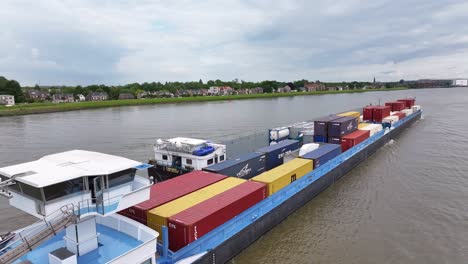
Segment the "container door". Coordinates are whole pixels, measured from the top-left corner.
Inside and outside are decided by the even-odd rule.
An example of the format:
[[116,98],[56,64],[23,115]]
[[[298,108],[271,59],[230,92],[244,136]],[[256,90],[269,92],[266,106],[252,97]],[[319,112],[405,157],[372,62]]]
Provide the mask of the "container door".
[[296,179],[296,174],[292,174],[294,175],[291,175],[291,183],[295,181]]
[[93,179],[94,191],[95,195],[95,199],[96,209],[98,213],[104,214],[104,203],[103,199],[104,187],[104,178],[102,177],[97,177]]

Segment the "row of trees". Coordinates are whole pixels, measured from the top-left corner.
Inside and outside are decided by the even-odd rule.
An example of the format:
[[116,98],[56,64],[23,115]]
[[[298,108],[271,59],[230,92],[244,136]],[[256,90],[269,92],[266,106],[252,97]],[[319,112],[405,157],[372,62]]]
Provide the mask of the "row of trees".
[[[16,103],[21,103],[26,101],[24,93],[29,89],[46,90],[52,95],[56,93],[68,93],[76,95],[80,94],[87,95],[92,92],[105,92],[109,95],[110,99],[118,99],[120,93],[131,93],[136,95],[144,91],[150,92],[161,91],[165,91],[173,93],[177,91],[187,90],[206,89],[213,86],[230,86],[236,90],[241,89],[252,89],[258,87],[262,87],[265,93],[269,93],[278,88],[284,86],[289,83],[271,80],[267,80],[259,82],[251,82],[235,79],[231,81],[211,80],[204,82],[202,80],[189,82],[165,82],[167,83],[155,82],[133,83],[125,85],[111,86],[104,85],[74,86],[57,86],[44,88],[37,85],[33,87],[25,87],[22,89],[19,83],[14,80],[9,80],[0,76],[0,94],[7,94],[14,95]],[[346,85],[350,89],[360,89],[371,83],[369,82],[335,82],[323,83],[328,87],[340,86],[345,87]],[[305,79],[290,82],[298,88],[303,86],[308,83],[313,82]],[[385,87],[389,88],[397,86],[402,86],[403,80],[399,82],[391,83],[386,83]]]
[[13,80],[9,80],[2,76],[0,76],[0,94],[4,94],[13,95],[15,98],[15,102],[20,103],[25,102],[25,97],[22,90],[20,85],[17,81]]
[[[158,91],[165,91],[173,93],[177,91],[187,90],[208,89],[213,86],[229,86],[236,90],[241,89],[252,89],[258,87],[262,87],[265,93],[270,93],[278,88],[284,86],[288,83],[269,80],[258,82],[254,82],[240,81],[236,79],[231,81],[210,80],[205,83],[200,79],[198,82],[165,82],[167,83],[155,82],[133,83],[125,85],[115,86],[99,85],[79,86],[73,87],[69,86],[65,87],[56,87],[55,92],[66,93],[71,93],[75,95],[81,94],[86,95],[92,92],[106,92],[111,99],[117,99],[120,93],[131,93],[135,95],[143,91],[151,92]],[[351,89],[360,89],[366,85],[371,84],[368,82],[342,82],[338,83],[325,83],[326,87],[337,86],[347,86]],[[292,82],[297,88],[302,87],[311,81],[304,79]],[[35,89],[40,89],[40,87],[36,85]]]

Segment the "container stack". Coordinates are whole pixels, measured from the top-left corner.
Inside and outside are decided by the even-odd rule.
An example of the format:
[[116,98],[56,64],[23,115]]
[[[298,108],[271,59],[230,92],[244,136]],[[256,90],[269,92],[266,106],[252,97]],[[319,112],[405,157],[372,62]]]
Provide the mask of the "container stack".
[[360,129],[358,130],[369,131],[369,137],[371,137],[376,133],[382,130],[382,125],[380,124],[367,124],[367,125],[357,129]]
[[411,108],[407,109],[405,109],[401,111],[401,112],[405,114],[405,116],[408,116],[412,114],[413,113],[413,109]]
[[301,146],[301,141],[287,139],[273,145],[258,149],[256,152],[265,155],[265,170],[270,170],[282,164],[283,164],[283,159],[284,155],[295,150],[299,149]]
[[253,178],[252,177],[252,181],[260,182],[267,185],[267,191],[269,196],[285,187],[294,181],[300,178],[308,173],[313,170],[313,163],[311,160],[307,160],[296,158],[291,161],[259,175]]
[[246,210],[267,197],[266,185],[262,183],[251,181],[247,181],[207,200],[185,210],[168,218],[168,225],[170,241],[169,247],[172,251],[176,251],[192,242]]
[[385,103],[385,107],[386,106],[390,107],[390,110],[393,111],[400,111],[406,108],[406,106],[405,102],[397,101],[393,102],[389,102]]
[[401,120],[406,117],[406,114],[403,112],[401,112],[407,109],[404,109],[400,112],[396,112],[393,114],[391,115],[393,116],[397,116],[399,121],[400,120]]
[[362,142],[367,139],[370,135],[370,131],[368,130],[357,130],[355,131],[342,137],[341,144],[342,153]]
[[415,103],[415,99],[413,98],[410,98],[406,99],[402,99],[396,100],[402,102],[405,104],[405,108],[407,109],[411,109],[413,105],[414,107]]
[[381,123],[384,118],[390,116],[390,114],[391,108],[388,106],[375,106],[373,109],[373,115],[372,113],[373,118],[372,122],[377,122]]
[[328,123],[328,143],[335,144],[341,144],[341,138],[344,136],[349,134],[353,132],[357,129],[358,125],[358,120],[360,119],[353,116],[345,116],[338,119],[333,120]]
[[[173,216],[189,208],[207,200],[215,196],[246,182],[246,180],[232,177],[227,177],[227,178],[208,186],[186,195],[174,200],[152,209],[147,212],[147,226],[162,234],[162,226],[168,226],[168,219]],[[162,238],[160,235],[157,239]]]
[[263,153],[247,153],[237,157],[233,159],[229,159],[225,161],[203,168],[203,171],[207,171],[209,172],[216,173],[228,176],[241,178],[245,179],[249,179],[264,172],[266,169],[266,155]]
[[162,205],[198,190],[227,178],[225,175],[223,175],[201,171],[193,171],[166,181],[165,181],[152,185],[150,191],[150,196],[149,200],[128,208],[118,213],[145,225],[147,224],[147,212],[152,209]]
[[313,165],[314,169],[318,168],[319,167],[340,154],[341,154],[341,146],[336,144],[323,144],[318,148],[301,156],[301,158],[311,160],[313,161]]
[[318,119],[314,121],[314,142],[318,142],[327,143],[328,141],[328,136],[329,138],[328,132],[329,122],[333,121],[342,117],[334,115],[329,115],[331,116],[326,116]]

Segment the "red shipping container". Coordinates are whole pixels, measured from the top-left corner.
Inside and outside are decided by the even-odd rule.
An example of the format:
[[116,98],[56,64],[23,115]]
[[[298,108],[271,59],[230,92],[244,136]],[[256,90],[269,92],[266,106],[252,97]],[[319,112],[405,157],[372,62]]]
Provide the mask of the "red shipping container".
[[369,138],[370,132],[369,130],[357,130],[355,131],[342,137],[341,142],[341,147],[343,152],[355,146],[363,141],[368,138]]
[[227,176],[210,172],[200,171],[193,171],[188,173],[187,173],[165,181],[152,185],[150,191],[150,199],[136,205],[123,210],[118,213],[146,225],[147,223],[147,211],[200,189],[217,182],[226,178]]
[[394,116],[398,116],[399,118],[399,120],[401,120],[406,117],[406,114],[402,112],[397,112],[392,115]]
[[265,184],[252,181],[248,181],[229,190],[215,196],[207,200],[181,212],[173,216],[168,219],[169,239],[169,247],[172,251],[176,251],[194,241],[254,205],[267,197],[267,188]]
[[373,121],[373,109],[376,107],[372,106],[367,106],[363,108],[363,121]]
[[413,108],[411,107],[415,105],[415,99],[411,98],[407,99],[400,99],[396,101],[400,101],[405,103],[405,107],[408,109]]
[[391,109],[391,111],[400,111],[404,109],[405,109],[406,106],[404,102],[402,102],[396,101],[398,102],[389,102],[385,103],[385,106],[389,106]]
[[375,106],[373,110],[373,121],[376,122],[382,122],[383,118],[390,116],[390,111],[391,111],[389,106]]

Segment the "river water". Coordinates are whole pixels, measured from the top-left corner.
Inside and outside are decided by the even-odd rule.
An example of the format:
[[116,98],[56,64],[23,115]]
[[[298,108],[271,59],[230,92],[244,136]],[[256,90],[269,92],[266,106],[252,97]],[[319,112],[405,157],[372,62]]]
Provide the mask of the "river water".
[[[468,138],[468,88],[451,88],[330,95],[199,103],[125,107],[0,118],[0,167],[33,160],[48,154],[74,149],[93,150],[144,161],[151,157],[153,144],[157,138],[184,136],[205,138],[229,144],[228,155],[234,155],[265,144],[258,135],[265,133],[267,128],[356,108],[366,104],[382,102],[410,96],[415,97],[424,110],[423,119],[406,131],[305,206],[301,208],[231,261],[231,263],[459,263],[468,263]],[[0,232],[15,229],[30,223],[35,219],[7,205],[6,199],[0,197]],[[240,137],[246,142],[250,144],[237,144]]]

